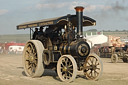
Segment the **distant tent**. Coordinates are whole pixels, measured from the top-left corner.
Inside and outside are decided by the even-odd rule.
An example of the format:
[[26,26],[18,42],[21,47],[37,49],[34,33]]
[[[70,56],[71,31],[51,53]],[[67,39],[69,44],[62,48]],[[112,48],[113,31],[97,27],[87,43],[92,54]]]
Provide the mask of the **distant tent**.
[[87,39],[87,41],[90,46],[91,47],[95,45],[96,44],[102,44],[108,41],[108,37],[102,34],[100,35],[93,35],[85,37],[83,38]]

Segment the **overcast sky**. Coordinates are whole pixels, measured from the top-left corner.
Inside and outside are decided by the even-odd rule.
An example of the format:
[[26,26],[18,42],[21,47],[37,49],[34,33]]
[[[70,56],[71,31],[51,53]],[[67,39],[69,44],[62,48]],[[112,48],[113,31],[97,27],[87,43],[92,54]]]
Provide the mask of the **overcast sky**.
[[69,14],[75,14],[74,6],[82,6],[85,8],[84,11],[84,15],[88,16],[96,20],[97,21],[97,25],[96,26],[86,27],[85,30],[93,29],[102,30],[128,30],[128,0],[0,0],[0,35],[7,34],[20,34],[29,33],[29,30],[18,30],[17,32],[16,27],[17,25],[25,22],[38,20],[43,19],[52,18],[62,16]]

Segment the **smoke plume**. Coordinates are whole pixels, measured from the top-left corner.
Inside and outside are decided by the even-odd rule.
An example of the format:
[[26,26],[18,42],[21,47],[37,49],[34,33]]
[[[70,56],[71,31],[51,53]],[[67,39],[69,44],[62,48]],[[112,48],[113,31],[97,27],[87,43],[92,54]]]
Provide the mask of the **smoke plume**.
[[128,10],[128,6],[121,5],[123,4],[126,2],[124,1],[123,0],[121,4],[120,4],[117,0],[115,4],[112,4],[112,8],[111,9],[116,12],[123,11],[127,11]]

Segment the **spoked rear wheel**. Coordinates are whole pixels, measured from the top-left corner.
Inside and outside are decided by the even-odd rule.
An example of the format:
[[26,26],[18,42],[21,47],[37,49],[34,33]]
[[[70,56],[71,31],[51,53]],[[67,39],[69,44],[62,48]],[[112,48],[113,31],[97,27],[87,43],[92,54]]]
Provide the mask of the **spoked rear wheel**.
[[59,77],[61,81],[67,82],[71,82],[76,78],[77,72],[77,65],[75,59],[70,55],[64,55],[60,57],[57,64],[57,72]]
[[37,40],[31,40],[27,42],[24,49],[23,56],[23,63],[25,72],[27,76],[34,77],[38,77],[42,75],[44,71],[44,67],[42,62],[43,60],[42,61],[43,57],[42,59],[43,53],[44,48],[41,42]]
[[86,58],[83,69],[84,75],[85,75],[87,79],[92,80],[97,80],[101,77],[103,70],[103,65],[101,59],[100,59],[98,55],[97,57],[97,55],[93,53],[94,54],[91,54]]

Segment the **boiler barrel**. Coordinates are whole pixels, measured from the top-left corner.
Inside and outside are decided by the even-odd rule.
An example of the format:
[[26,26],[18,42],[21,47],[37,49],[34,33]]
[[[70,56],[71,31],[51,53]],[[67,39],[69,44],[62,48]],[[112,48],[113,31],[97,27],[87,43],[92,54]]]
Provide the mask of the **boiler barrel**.
[[63,44],[63,43],[58,47],[61,52],[63,55],[66,54],[70,54],[70,55],[79,57],[84,58],[88,56],[90,52],[90,48],[87,42],[85,41],[74,41],[70,44]]

